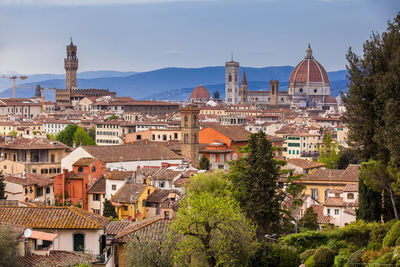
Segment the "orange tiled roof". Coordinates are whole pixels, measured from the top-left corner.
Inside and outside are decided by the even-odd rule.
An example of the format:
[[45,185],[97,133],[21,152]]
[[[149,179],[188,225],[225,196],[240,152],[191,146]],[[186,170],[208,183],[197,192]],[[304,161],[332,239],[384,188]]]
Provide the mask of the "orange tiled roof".
[[358,192],[358,183],[356,184],[347,184],[343,190],[343,192]]
[[4,223],[17,224],[35,229],[102,229],[109,221],[109,219],[99,215],[94,214],[76,207],[26,207],[2,206],[0,209],[0,222]]
[[297,166],[303,169],[308,169],[321,167],[327,165],[324,163],[322,163],[310,161],[303,159],[287,159],[287,163],[290,164]]
[[143,184],[127,182],[121,187],[111,199],[112,202],[121,203],[131,203],[131,202],[135,203],[138,199],[142,192],[146,189],[147,185],[148,184]]

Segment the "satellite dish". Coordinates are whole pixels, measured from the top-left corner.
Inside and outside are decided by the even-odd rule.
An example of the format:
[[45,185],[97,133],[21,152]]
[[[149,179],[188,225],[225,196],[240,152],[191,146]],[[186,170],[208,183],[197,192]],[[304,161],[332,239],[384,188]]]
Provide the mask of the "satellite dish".
[[27,238],[29,238],[32,234],[32,230],[30,228],[26,228],[28,229],[25,229],[24,233],[24,237]]

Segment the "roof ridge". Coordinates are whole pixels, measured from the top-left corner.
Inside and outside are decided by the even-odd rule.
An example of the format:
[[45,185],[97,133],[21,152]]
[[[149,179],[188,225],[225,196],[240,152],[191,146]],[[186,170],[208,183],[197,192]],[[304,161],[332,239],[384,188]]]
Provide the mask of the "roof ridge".
[[76,210],[74,209],[79,207],[77,207],[69,206],[71,207],[66,207],[78,215],[90,221],[96,225],[101,228],[101,225],[96,222],[95,221],[80,213]]
[[[144,227],[149,225],[162,219],[161,216],[158,216],[158,217],[143,224],[138,226],[131,230],[125,233],[118,235],[118,239],[119,238],[122,236],[124,236],[131,233],[136,231]],[[138,224],[140,222],[139,220]]]

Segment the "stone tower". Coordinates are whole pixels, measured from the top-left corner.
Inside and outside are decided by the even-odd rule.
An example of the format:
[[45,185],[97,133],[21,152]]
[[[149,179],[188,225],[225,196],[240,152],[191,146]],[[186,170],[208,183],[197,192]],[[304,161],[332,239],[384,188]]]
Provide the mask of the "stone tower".
[[270,87],[270,105],[274,106],[278,105],[278,101],[279,85],[279,81],[277,80],[271,80],[269,81]]
[[225,72],[226,70],[225,95],[225,103],[229,105],[230,104],[239,104],[240,102],[239,87],[239,81],[238,83],[239,77],[239,63],[232,60],[228,62],[226,62],[225,67],[226,67]]
[[66,89],[69,90],[76,89],[77,87],[77,83],[76,79],[78,66],[77,49],[77,46],[73,44],[72,39],[71,37],[71,41],[70,43],[67,47],[67,58],[64,59],[64,64],[66,72]]
[[243,104],[247,104],[248,94],[248,86],[246,78],[245,72],[243,72],[243,75],[241,83],[240,91],[241,101],[240,103]]
[[181,139],[182,137],[181,146],[181,150],[183,156],[190,159],[192,166],[197,168],[199,163],[199,117],[200,109],[196,106],[192,105],[188,105],[180,109],[179,111],[181,118]]

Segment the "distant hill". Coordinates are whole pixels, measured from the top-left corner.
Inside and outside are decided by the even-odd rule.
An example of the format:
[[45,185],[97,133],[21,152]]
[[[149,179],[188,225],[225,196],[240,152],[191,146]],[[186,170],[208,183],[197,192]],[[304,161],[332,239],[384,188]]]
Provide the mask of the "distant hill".
[[[220,96],[224,98],[225,66],[214,66],[216,67],[192,68],[167,68],[151,71],[132,74],[108,71],[87,72],[78,75],[78,84],[79,88],[91,88],[108,89],[116,91],[118,96],[130,96],[137,99],[178,100],[188,99],[192,90],[199,85],[203,85],[208,89],[211,95],[216,90],[220,91]],[[239,76],[240,81],[244,69],[245,70],[249,86],[249,90],[266,90],[268,87],[268,81],[273,79],[280,81],[280,90],[287,90],[287,83],[293,67],[289,66],[276,66],[272,67],[257,68],[247,67],[240,67]],[[328,73],[331,79],[332,95],[336,96],[341,90],[346,90],[346,81],[345,83],[346,69]],[[41,80],[40,84],[47,87],[65,88],[65,79],[60,79],[59,76],[53,76],[53,78],[45,80]],[[17,89],[17,97],[32,95],[34,94],[34,89],[26,89],[28,90]],[[9,89],[0,93],[0,97],[7,97],[11,96],[11,90]],[[31,82],[22,84],[24,86],[35,86],[39,81],[34,82]],[[48,99],[54,99],[54,95],[49,91],[45,96]]]

